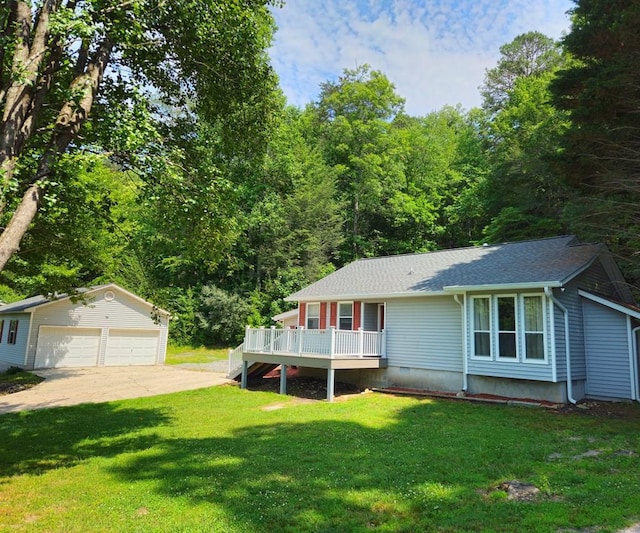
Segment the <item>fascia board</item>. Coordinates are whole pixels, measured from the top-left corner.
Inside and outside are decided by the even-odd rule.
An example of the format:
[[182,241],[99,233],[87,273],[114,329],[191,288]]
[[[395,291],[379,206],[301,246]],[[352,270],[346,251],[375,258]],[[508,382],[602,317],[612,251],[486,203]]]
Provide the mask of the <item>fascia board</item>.
[[444,288],[444,293],[448,294],[472,292],[487,292],[507,290],[518,290],[543,289],[546,287],[555,288],[562,287],[564,283],[557,281],[546,281],[544,282],[518,283],[495,284],[446,286]]
[[300,297],[294,298],[290,296],[284,298],[284,301],[301,302],[338,301],[347,301],[380,300],[384,300],[402,298],[428,297],[450,295],[450,294],[444,291],[437,291],[421,292],[411,291],[406,292],[383,294],[362,294],[316,295],[305,297]]
[[587,299],[624,314],[640,320],[640,312],[635,311],[624,306],[618,304],[609,300],[583,290],[579,289],[578,292],[579,295]]

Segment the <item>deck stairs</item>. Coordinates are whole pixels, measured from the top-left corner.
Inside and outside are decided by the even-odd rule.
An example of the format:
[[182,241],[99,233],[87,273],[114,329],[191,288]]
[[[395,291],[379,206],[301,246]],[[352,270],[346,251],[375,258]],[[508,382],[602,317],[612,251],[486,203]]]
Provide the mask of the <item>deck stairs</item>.
[[[241,379],[242,369],[242,355],[244,347],[244,343],[229,352],[229,369],[227,378],[238,381]],[[262,377],[279,366],[268,363],[255,362],[248,367],[247,378],[257,378]]]

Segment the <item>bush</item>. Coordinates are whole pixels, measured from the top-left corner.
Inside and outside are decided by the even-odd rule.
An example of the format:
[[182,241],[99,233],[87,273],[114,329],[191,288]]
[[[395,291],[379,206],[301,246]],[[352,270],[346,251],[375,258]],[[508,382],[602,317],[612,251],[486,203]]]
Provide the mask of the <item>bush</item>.
[[242,341],[245,326],[252,307],[247,300],[236,294],[229,293],[212,285],[204,285],[201,290],[199,310],[196,314],[199,325],[205,336],[204,343],[210,346],[226,346],[238,344]]

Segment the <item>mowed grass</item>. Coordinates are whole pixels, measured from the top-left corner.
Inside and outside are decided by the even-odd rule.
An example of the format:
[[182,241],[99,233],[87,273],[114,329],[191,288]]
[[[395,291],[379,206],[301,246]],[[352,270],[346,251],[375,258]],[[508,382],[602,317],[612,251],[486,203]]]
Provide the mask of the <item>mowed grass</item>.
[[[630,405],[626,418],[610,418],[470,402],[365,394],[331,403],[302,401],[270,393],[240,390],[232,385],[175,394],[118,402],[0,415],[0,531],[95,532],[105,531],[252,532],[355,532],[502,531],[506,532],[615,531],[640,520],[640,407]],[[509,501],[504,492],[493,490],[506,479],[533,483],[543,491],[534,502]]]
[[187,363],[209,363],[214,361],[225,360],[228,358],[229,348],[212,348],[202,347],[176,346],[168,345],[167,350],[166,359],[165,363],[171,365]]

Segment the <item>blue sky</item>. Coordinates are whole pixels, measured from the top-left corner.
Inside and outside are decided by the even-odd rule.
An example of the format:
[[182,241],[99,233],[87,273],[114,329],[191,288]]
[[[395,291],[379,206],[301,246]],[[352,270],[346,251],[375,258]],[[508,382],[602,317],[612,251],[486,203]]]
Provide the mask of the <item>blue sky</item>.
[[280,78],[281,86],[290,104],[301,106],[318,98],[320,83],[337,78],[345,68],[354,68],[365,63],[386,74],[396,87],[397,93],[406,99],[406,111],[415,116],[424,115],[443,106],[460,104],[467,109],[481,104],[478,87],[483,83],[485,70],[496,66],[500,46],[511,41],[519,34],[535,30],[557,39],[570,28],[567,12],[574,4],[571,0],[286,0],[285,7],[273,9],[278,28],[270,54],[273,65]]

